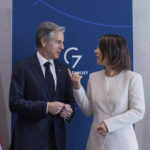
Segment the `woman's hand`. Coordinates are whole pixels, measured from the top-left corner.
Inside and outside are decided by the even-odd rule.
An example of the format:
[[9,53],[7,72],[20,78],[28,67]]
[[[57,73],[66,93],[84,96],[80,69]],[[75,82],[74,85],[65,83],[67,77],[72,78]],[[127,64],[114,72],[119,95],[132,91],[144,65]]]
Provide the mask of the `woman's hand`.
[[104,121],[97,127],[98,134],[99,133],[103,135],[107,135],[108,131],[108,129]]
[[80,89],[81,85],[80,81],[82,77],[83,76],[80,76],[79,72],[75,72],[73,75],[68,67],[68,70],[69,76],[72,82],[74,89],[77,89],[75,90]]

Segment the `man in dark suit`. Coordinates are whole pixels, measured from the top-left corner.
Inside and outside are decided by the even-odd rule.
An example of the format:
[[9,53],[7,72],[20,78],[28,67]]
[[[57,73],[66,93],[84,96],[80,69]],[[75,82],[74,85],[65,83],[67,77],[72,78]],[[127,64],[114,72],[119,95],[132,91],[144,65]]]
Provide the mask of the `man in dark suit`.
[[62,27],[50,22],[43,22],[39,27],[36,33],[36,38],[37,54],[30,58],[21,61],[16,63],[13,70],[10,89],[9,106],[12,113],[17,113],[17,117],[14,128],[12,142],[10,148],[12,150],[65,150],[65,121],[69,122],[72,117],[74,113],[74,99],[73,94],[72,85],[69,78],[66,66],[58,62],[56,59],[58,59],[61,52],[64,48],[63,41],[64,43],[64,27]]

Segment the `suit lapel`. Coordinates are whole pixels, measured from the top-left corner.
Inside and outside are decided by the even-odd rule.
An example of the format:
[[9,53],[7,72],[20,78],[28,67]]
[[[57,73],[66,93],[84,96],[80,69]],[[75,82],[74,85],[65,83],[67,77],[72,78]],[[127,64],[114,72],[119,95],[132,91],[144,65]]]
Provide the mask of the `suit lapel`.
[[56,73],[57,79],[56,93],[56,97],[59,90],[59,86],[61,85],[61,79],[62,81],[61,75],[62,77],[62,68],[56,60],[54,60]]
[[35,55],[34,57],[33,55],[32,64],[33,71],[38,80],[39,84],[39,86],[43,87],[40,89],[44,89],[45,92],[46,90],[46,96],[47,94],[48,98],[50,97],[48,89],[46,85],[46,83],[43,72],[42,71],[39,61],[37,57],[37,55]]

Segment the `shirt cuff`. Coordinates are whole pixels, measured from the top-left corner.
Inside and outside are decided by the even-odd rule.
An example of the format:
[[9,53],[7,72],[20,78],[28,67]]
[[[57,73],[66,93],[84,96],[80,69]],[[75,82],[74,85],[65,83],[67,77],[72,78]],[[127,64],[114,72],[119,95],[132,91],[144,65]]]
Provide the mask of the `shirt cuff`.
[[48,113],[48,103],[47,101],[46,113],[47,115]]

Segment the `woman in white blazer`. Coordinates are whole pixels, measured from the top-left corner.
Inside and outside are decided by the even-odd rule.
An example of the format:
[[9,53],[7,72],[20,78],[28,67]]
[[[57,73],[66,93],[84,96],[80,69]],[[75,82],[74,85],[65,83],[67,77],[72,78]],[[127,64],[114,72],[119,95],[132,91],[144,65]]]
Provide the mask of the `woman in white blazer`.
[[94,52],[97,58],[97,64],[105,67],[105,69],[101,71],[95,72],[90,74],[87,87],[87,91],[86,94],[80,82],[81,78],[78,72],[72,75],[69,69],[68,71],[73,84],[74,90],[74,95],[77,102],[82,111],[88,116],[93,115],[93,120],[88,140],[87,146],[87,150],[138,150],[138,145],[135,133],[133,126],[135,123],[143,118],[145,110],[144,96],[143,87],[143,83],[141,75],[137,73],[133,72],[129,70],[130,66],[130,58],[127,45],[125,40],[122,36],[110,34],[106,35],[103,35],[99,40],[98,48]]

